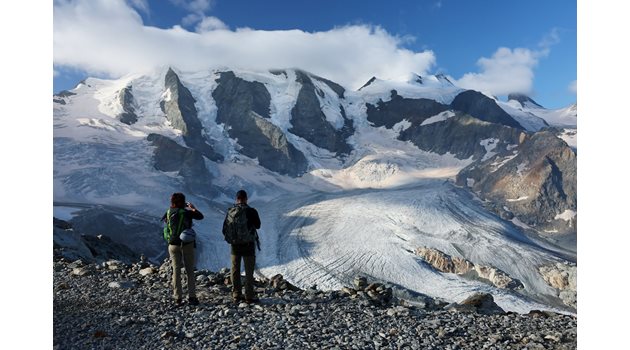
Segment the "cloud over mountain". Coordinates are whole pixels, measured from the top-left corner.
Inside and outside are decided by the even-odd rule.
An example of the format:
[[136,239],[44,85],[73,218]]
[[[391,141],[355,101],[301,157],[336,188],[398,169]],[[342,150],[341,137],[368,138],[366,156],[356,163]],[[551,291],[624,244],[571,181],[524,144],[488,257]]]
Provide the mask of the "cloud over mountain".
[[229,67],[239,69],[263,70],[277,68],[298,67],[319,75],[331,78],[351,88],[357,88],[374,75],[384,79],[405,79],[411,71],[425,75],[435,63],[435,54],[431,51],[416,52],[402,47],[407,39],[392,35],[379,26],[350,25],[319,32],[307,32],[300,30],[280,30],[270,31],[241,28],[231,30],[217,18],[213,17],[197,26],[199,33],[186,30],[180,26],[164,29],[145,25],[137,11],[122,0],[106,1],[102,0],[59,2],[54,4],[54,65],[77,68],[92,74],[104,74],[114,77],[145,70],[157,66],[172,65],[184,70],[195,70],[216,67]]
[[535,51],[522,48],[517,48],[513,49],[502,47],[495,52],[491,58],[481,57],[476,64],[480,67],[480,72],[476,73],[467,73],[458,80],[457,84],[462,87],[482,91],[494,95],[505,95],[513,92],[528,93],[532,90],[534,75],[533,69],[537,65],[539,54]]

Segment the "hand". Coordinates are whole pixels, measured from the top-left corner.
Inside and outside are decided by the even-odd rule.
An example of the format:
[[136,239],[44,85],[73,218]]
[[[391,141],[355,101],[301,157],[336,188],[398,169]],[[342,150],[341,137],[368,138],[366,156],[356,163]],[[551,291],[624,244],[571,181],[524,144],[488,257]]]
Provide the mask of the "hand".
[[191,203],[189,201],[187,204],[188,205],[186,206],[192,210],[196,210],[195,206]]

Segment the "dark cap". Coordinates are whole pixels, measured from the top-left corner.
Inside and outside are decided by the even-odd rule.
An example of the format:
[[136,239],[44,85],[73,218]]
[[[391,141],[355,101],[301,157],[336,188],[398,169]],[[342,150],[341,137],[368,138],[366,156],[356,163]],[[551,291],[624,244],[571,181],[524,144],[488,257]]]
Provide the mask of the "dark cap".
[[236,194],[236,198],[237,200],[242,199],[247,199],[248,197],[246,191],[243,190],[239,190]]

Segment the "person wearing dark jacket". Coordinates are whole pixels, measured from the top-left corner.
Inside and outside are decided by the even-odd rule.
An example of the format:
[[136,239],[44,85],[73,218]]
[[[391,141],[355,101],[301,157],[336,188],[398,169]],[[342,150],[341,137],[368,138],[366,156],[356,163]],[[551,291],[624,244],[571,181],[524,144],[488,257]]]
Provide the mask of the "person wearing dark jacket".
[[[179,237],[182,230],[192,228],[193,223],[193,219],[200,220],[204,218],[203,214],[190,203],[186,203],[185,195],[182,193],[173,193],[171,197],[171,204],[169,209],[162,218],[162,221],[166,222],[170,220],[171,226],[174,230],[168,242],[168,250],[172,265],[172,277],[173,295],[176,305],[182,305],[182,290],[181,271],[182,265],[186,268],[188,301],[192,305],[196,305],[199,303],[196,295],[196,289],[194,272],[195,262],[195,251],[196,243],[194,240],[190,242],[183,242]],[[183,219],[181,225],[179,222],[179,210],[183,210]],[[166,220],[169,215],[170,219]]]
[[[255,303],[259,301],[258,297],[254,294],[254,277],[253,277],[255,265],[255,250],[257,241],[239,244],[231,244],[231,264],[232,296],[234,301],[237,302],[243,299],[241,277],[241,259],[243,260],[245,272],[245,302],[250,303]],[[239,190],[236,195],[236,202],[235,207],[240,207],[244,208],[247,221],[247,226],[248,230],[255,232],[255,230],[260,229],[261,223],[257,210],[247,205],[248,200],[247,193],[243,190]],[[227,214],[223,226],[225,232],[228,221]]]

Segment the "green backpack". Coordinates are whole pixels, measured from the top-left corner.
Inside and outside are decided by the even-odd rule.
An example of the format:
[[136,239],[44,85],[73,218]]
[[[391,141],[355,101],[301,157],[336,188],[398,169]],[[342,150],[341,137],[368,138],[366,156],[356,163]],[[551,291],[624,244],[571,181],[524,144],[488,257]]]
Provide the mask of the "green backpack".
[[[185,209],[178,209],[178,213],[174,213],[171,215],[171,209],[169,208],[166,214],[166,226],[164,227],[163,234],[164,239],[169,243],[174,234],[178,235],[181,233],[184,220],[184,215]],[[177,225],[177,230],[173,232],[172,224],[172,220],[171,216],[175,216],[177,214],[179,214]]]

